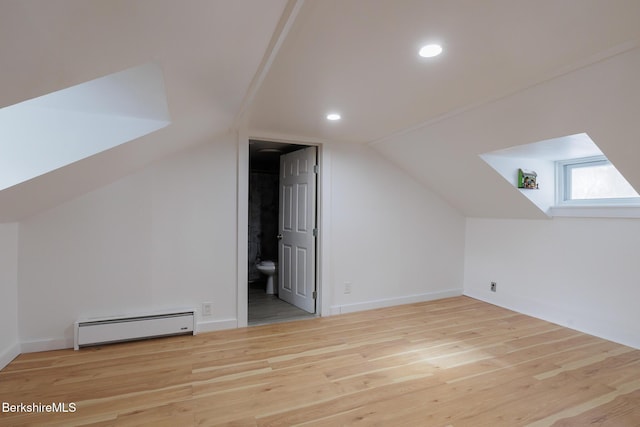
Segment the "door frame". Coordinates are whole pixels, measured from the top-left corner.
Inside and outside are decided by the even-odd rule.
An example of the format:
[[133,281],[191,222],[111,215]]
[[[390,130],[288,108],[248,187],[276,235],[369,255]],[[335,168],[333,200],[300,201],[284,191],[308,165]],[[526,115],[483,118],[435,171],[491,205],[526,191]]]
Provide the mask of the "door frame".
[[286,138],[277,138],[250,134],[245,131],[239,131],[237,149],[237,222],[237,312],[237,327],[246,327],[248,323],[248,208],[249,182],[249,140],[253,139],[300,145],[316,146],[319,169],[317,180],[316,208],[318,233],[316,241],[316,272],[315,276],[317,296],[316,301],[316,316],[330,316],[331,288],[325,285],[325,278],[330,277],[329,249],[330,223],[331,202],[330,197],[330,154],[327,144],[321,141],[303,141]]

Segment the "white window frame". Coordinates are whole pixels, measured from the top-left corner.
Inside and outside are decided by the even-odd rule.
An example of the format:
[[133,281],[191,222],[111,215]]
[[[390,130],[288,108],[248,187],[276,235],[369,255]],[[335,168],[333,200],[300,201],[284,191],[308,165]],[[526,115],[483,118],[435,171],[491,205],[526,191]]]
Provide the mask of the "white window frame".
[[588,199],[569,199],[568,196],[571,192],[571,171],[575,168],[608,165],[612,163],[604,156],[593,156],[584,158],[565,160],[556,162],[556,207],[640,207],[640,197],[616,198]]

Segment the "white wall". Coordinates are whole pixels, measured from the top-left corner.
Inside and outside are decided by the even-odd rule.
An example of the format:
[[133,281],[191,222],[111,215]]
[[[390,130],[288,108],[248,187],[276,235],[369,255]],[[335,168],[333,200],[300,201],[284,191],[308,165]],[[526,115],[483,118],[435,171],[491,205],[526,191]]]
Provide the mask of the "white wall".
[[[638,243],[640,239],[640,220],[628,219],[592,219],[558,218],[551,220],[508,220],[467,218],[464,291],[467,295],[607,339],[640,348],[640,312],[637,305],[640,300],[640,266],[638,262]],[[490,281],[497,281],[497,293],[489,292]]]
[[[212,318],[199,318],[200,331],[234,327],[238,323],[236,242],[237,138],[230,135],[211,143],[191,148],[128,177],[25,220],[19,224],[19,334],[24,352],[72,346],[73,323],[78,317],[106,315],[180,306],[193,306],[199,309],[202,302],[213,301]],[[458,213],[372,149],[361,145],[335,145],[326,148],[331,153],[328,222],[332,225],[329,240],[329,274],[323,278],[331,308],[327,313],[338,313],[462,294],[465,219]],[[342,285],[352,282],[352,294],[344,295]]]
[[[459,213],[373,149],[365,145],[331,145],[331,260],[332,312],[337,313],[432,299],[461,294],[464,250],[464,219]],[[351,294],[344,294],[345,282],[351,283]]]
[[548,214],[550,209],[555,203],[555,191],[556,187],[555,178],[555,164],[553,161],[533,158],[522,158],[508,157],[490,154],[480,156],[514,187],[517,187],[518,179],[518,169],[525,169],[533,171],[537,173],[537,184],[540,187],[534,190],[528,189],[517,189],[521,194],[528,199],[543,212]]
[[[586,133],[632,185],[640,189],[640,169],[636,166],[640,155],[640,146],[637,142],[640,131],[640,85],[637,77],[640,73],[640,47],[631,50],[539,84],[517,93],[468,110],[444,116],[440,119],[377,142],[375,147],[426,186],[439,194],[468,217],[539,219],[544,219],[545,215],[482,160],[479,155],[497,150],[582,133]],[[539,176],[541,189],[552,180]]]
[[188,149],[128,177],[20,222],[19,261],[19,331],[24,351],[70,347],[73,341],[72,324],[78,317],[108,315],[154,309],[189,306],[199,309],[203,301],[213,302],[213,317],[199,319],[201,330],[235,326],[235,296],[236,164],[236,137],[229,135],[213,142]]
[[18,262],[18,224],[12,223],[0,224],[0,326],[0,370],[20,353],[20,349],[18,334],[17,296],[18,288],[17,264]]

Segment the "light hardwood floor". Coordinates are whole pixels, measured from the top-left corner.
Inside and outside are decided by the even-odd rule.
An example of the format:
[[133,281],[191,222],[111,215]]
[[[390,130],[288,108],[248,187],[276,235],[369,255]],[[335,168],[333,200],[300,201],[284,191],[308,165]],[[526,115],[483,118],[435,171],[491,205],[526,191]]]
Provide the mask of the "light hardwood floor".
[[0,372],[0,403],[62,402],[78,404],[75,413],[0,414],[0,426],[40,425],[157,426],[225,425],[242,426],[329,426],[352,425],[408,426],[640,426],[640,351],[464,297],[343,315],[203,334],[83,349],[23,354]]

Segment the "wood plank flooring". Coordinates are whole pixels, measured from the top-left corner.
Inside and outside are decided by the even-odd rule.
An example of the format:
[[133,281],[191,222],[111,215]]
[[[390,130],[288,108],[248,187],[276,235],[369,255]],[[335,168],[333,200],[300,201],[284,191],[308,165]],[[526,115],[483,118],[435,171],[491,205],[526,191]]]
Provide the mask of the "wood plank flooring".
[[202,334],[83,349],[79,351],[65,350],[21,355],[0,372],[0,404],[75,403],[78,409],[71,413],[0,413],[1,426],[45,425],[50,426],[195,426],[218,425],[241,426],[473,426],[640,426],[640,351],[584,334],[465,297],[453,298],[330,317]]

